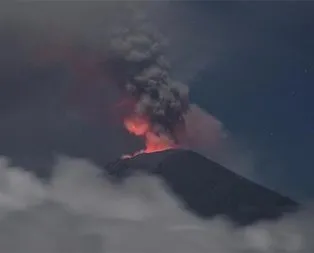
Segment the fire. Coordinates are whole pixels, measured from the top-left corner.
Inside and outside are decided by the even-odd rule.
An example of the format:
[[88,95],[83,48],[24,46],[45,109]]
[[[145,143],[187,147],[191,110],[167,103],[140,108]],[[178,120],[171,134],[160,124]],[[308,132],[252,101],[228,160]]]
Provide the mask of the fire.
[[168,136],[164,135],[158,135],[152,132],[150,123],[145,119],[137,116],[131,116],[133,117],[129,117],[124,120],[124,124],[126,128],[130,133],[135,135],[137,136],[141,136],[145,138],[145,149],[138,151],[131,155],[124,155],[123,158],[128,158],[144,153],[151,153],[165,150],[172,149],[176,147],[176,145]]

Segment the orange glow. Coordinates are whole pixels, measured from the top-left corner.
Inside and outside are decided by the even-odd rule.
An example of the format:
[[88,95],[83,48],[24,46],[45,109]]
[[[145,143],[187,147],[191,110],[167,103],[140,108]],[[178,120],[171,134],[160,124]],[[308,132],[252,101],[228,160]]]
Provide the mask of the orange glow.
[[146,146],[145,153],[149,153],[161,151],[173,148],[175,148],[176,145],[174,144],[172,140],[170,140],[167,136],[163,135],[162,136],[158,136],[151,132],[148,132],[145,137],[146,137]]
[[166,150],[171,149],[176,147],[175,143],[169,138],[165,135],[160,135],[160,136],[155,134],[151,131],[151,127],[149,122],[143,118],[142,118],[135,116],[133,117],[129,117],[124,120],[124,124],[126,128],[130,133],[135,135],[137,136],[141,136],[145,138],[145,149],[138,151],[131,155],[125,155],[121,157],[124,158],[130,158],[143,153],[151,153]]
[[129,117],[124,120],[124,124],[127,130],[131,133],[137,136],[145,136],[145,135],[149,130],[150,126],[148,122],[142,118],[136,117]]

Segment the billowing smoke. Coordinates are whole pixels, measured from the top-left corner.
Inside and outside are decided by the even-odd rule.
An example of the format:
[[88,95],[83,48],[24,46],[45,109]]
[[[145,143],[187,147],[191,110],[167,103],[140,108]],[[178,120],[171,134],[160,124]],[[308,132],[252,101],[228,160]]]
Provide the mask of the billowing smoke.
[[[167,143],[166,145],[177,144],[179,141],[178,131],[184,129],[184,116],[188,109],[188,87],[178,82],[171,79],[170,72],[170,66],[164,54],[164,49],[166,42],[162,35],[157,32],[143,17],[134,13],[134,24],[129,27],[119,27],[115,29],[110,37],[109,58],[106,62],[110,65],[116,64],[116,72],[119,77],[118,84],[122,86],[125,92],[135,101],[131,115],[127,115],[125,122],[127,129],[132,133],[145,136],[146,140],[146,148],[148,152],[151,147],[152,151],[157,150]],[[159,143],[163,143],[161,147]]]
[[314,222],[312,212],[302,212],[288,216],[276,222],[265,222],[242,228],[237,228],[219,216],[212,220],[201,220],[182,209],[182,204],[167,189],[159,179],[150,177],[138,175],[128,179],[124,184],[114,185],[99,176],[102,172],[90,162],[82,159],[73,159],[62,157],[58,161],[54,169],[54,177],[47,183],[43,183],[31,174],[20,168],[7,166],[7,160],[1,157],[0,170],[0,251],[5,253],[38,252],[62,253],[83,252],[111,252],[164,253],[168,252],[205,253],[211,252],[218,253],[242,253],[246,252],[259,253],[263,252],[272,253],[308,253],[313,252],[314,246],[312,236]]

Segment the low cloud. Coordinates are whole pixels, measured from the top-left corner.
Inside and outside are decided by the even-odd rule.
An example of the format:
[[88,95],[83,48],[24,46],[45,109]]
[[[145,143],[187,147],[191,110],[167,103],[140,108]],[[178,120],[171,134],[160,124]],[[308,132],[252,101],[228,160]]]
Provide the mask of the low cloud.
[[1,178],[0,193],[0,251],[5,253],[28,252],[121,252],[141,252],[145,253],[156,252],[160,253],[173,252],[201,253],[216,252],[226,253],[243,252],[301,252],[310,253],[314,248],[312,233],[314,222],[311,212],[305,211],[285,217],[277,222],[264,222],[244,228],[236,228],[231,224],[218,217],[212,220],[202,220],[185,211],[181,204],[159,179],[145,176],[132,177],[123,184],[114,185],[100,176],[101,170],[88,161],[61,157],[54,169],[54,175],[49,183],[44,183],[21,168],[8,167],[6,158],[2,158],[0,169]]

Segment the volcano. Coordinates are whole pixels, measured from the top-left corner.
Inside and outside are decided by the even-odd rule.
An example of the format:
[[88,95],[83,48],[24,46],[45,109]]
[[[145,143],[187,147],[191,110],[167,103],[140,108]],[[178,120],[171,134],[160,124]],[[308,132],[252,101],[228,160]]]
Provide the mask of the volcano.
[[286,213],[293,212],[298,209],[299,204],[292,200],[253,182],[233,172],[213,161],[208,159],[193,151],[177,149],[171,149],[163,151],[151,153],[145,153],[132,157],[124,159],[119,159],[107,165],[105,169],[111,179],[120,181],[125,179],[135,173],[147,173],[161,178],[172,192],[181,200],[187,210],[203,218],[212,218],[217,216],[221,216],[231,220],[234,224],[242,226],[247,225],[263,220],[271,220],[278,219]]

